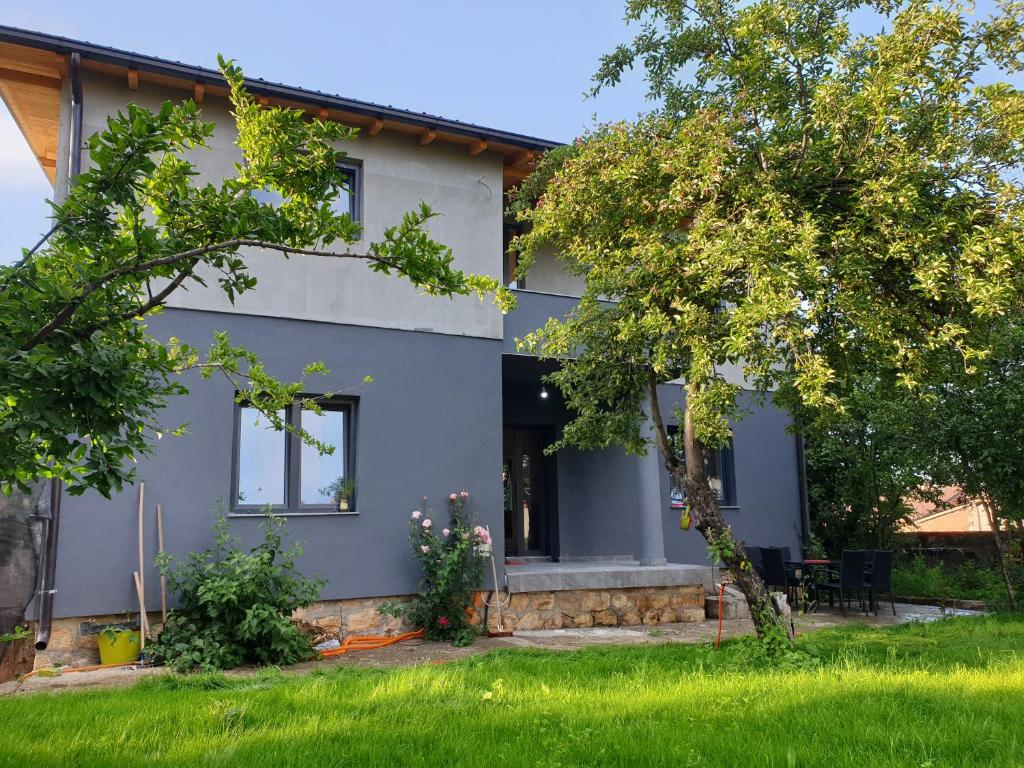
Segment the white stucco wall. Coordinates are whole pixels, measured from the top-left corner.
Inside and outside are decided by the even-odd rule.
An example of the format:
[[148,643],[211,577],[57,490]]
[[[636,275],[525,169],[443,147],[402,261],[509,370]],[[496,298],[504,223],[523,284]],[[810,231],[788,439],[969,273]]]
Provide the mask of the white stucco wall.
[[[404,279],[372,273],[362,261],[294,256],[288,259],[277,253],[250,250],[245,256],[260,286],[230,303],[213,278],[208,289],[195,284],[173,295],[170,306],[349,324],[501,339],[503,319],[492,303],[472,297],[443,298],[423,296]],[[431,235],[453,249],[456,266],[464,271],[501,277],[502,265],[502,156],[489,151],[471,158],[463,147],[437,141],[426,147],[418,146],[416,137],[385,132],[375,137],[361,137],[343,147],[362,167],[364,240],[350,249],[365,253],[369,243],[382,237],[385,228],[401,222],[402,214],[424,201],[442,215],[428,224]],[[86,71],[84,81],[84,136],[102,129],[107,116],[132,101],[154,109],[164,100],[183,100],[189,94],[140,82],[138,91],[130,91],[122,80]],[[216,181],[231,173],[239,156],[226,100],[208,97],[202,105],[203,118],[218,124],[209,150],[196,153],[200,181]]]
[[578,297],[582,295],[585,285],[584,281],[581,277],[567,273],[552,249],[544,248],[538,252],[527,276],[526,289],[532,291]]

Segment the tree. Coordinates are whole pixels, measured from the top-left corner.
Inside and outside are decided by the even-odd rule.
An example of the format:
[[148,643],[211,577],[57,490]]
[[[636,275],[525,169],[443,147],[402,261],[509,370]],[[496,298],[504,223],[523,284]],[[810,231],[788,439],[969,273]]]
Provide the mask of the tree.
[[[218,59],[228,85],[242,158],[233,175],[218,183],[197,183],[194,153],[205,148],[215,126],[202,120],[195,102],[164,103],[157,113],[131,103],[87,142],[92,166],[75,180],[65,200],[54,207],[51,233],[14,264],[0,269],[0,488],[23,487],[39,477],[59,477],[73,495],[92,487],[106,496],[134,478],[133,460],[149,452],[151,435],[162,430],[157,416],[169,397],[187,392],[178,375],[191,368],[228,377],[242,398],[261,410],[277,429],[286,428],[277,411],[306,389],[301,381],[284,383],[270,376],[253,353],[231,344],[227,334],[219,334],[205,356],[174,339],[167,344],[148,336],[145,323],[180,287],[215,280],[231,300],[257,286],[248,268],[245,248],[271,249],[288,256],[363,260],[374,271],[403,277],[426,293],[449,297],[500,289],[494,278],[465,274],[454,267],[451,250],[430,238],[423,226],[436,215],[425,203],[385,231],[384,238],[359,254],[349,249],[360,237],[360,225],[331,207],[346,183],[336,144],[356,137],[356,129],[320,119],[307,120],[302,110],[261,107],[244,87],[242,71],[232,62]],[[302,377],[327,372],[321,363],[310,363]],[[259,202],[264,190],[279,194],[280,204]],[[334,449],[303,433],[302,438],[326,453]],[[318,409],[316,399],[305,399],[303,406]]]
[[930,447],[934,460],[931,472],[938,481],[960,487],[972,498],[980,502],[986,512],[999,560],[1009,605],[1016,609],[1017,599],[1009,565],[1009,543],[1014,529],[1024,521],[1024,332],[1019,325],[1010,323],[996,328],[991,339],[991,357],[967,371],[956,358],[947,355],[935,361],[935,369],[944,373],[927,391],[930,419],[916,438],[922,444]]
[[[721,376],[722,365],[737,365],[751,390],[784,405],[843,411],[845,373],[864,365],[888,369],[910,390],[926,379],[929,352],[952,349],[968,367],[986,356],[983,330],[1001,315],[1019,311],[1022,200],[1019,176],[1024,109],[1022,94],[1006,83],[974,87],[979,72],[1018,73],[1024,48],[1018,5],[1007,5],[992,19],[968,25],[961,6],[919,1],[875,6],[886,24],[882,33],[865,37],[851,34],[848,20],[861,4],[839,0],[632,0],[626,17],[643,24],[638,36],[603,59],[594,90],[613,85],[635,64],[644,68],[651,95],[664,106],[634,123],[602,125],[541,163],[511,205],[528,230],[517,240],[524,272],[540,247],[553,246],[567,269],[585,280],[582,299],[568,319],[551,322],[522,342],[542,355],[563,359],[552,378],[576,414],[557,444],[596,448],[615,443],[642,454],[653,441],[642,428],[648,400],[655,446],[687,496],[694,524],[743,590],[761,637],[777,637],[782,630],[765,588],[717,505],[704,471],[707,452],[730,436],[739,386]],[[671,438],[662,420],[658,384],[678,380],[685,394],[677,442]]]
[[875,370],[851,381],[844,396],[844,412],[800,413],[800,420],[805,426],[807,476],[810,513],[814,532],[825,551],[834,556],[846,548],[890,548],[909,513],[908,498],[932,498],[934,489],[931,481],[935,464],[934,443],[920,439],[932,423],[929,405],[918,393],[910,392]]

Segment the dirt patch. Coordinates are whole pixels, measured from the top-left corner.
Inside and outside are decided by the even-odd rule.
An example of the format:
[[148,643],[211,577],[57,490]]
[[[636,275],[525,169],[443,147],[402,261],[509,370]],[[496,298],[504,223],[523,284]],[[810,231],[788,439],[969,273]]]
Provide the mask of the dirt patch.
[[0,683],[12,680],[32,670],[35,657],[35,650],[32,637],[15,640],[8,644],[0,643]]

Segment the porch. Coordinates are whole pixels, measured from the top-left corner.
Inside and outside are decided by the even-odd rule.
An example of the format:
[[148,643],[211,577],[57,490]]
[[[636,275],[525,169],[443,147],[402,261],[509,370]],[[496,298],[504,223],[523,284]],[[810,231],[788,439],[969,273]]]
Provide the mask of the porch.
[[637,559],[604,559],[562,562],[540,561],[524,561],[506,559],[506,581],[509,592],[518,593],[576,590],[608,590],[634,588],[700,586],[711,591],[713,575],[711,566],[670,563],[659,565],[642,565]]
[[537,561],[533,562],[506,561],[507,594],[492,595],[489,604],[501,602],[500,619],[498,610],[489,612],[488,625],[491,630],[522,630],[650,625],[703,621],[705,617],[705,592],[711,588],[712,571],[706,566],[676,564],[641,565],[639,561],[629,559],[601,560],[568,562]]

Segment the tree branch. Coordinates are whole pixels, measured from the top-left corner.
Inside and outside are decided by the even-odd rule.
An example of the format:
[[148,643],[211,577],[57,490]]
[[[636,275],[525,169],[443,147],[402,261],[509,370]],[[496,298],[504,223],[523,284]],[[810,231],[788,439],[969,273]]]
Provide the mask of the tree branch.
[[[67,302],[52,319],[19,348],[21,352],[27,352],[37,346],[68,321],[89,296],[116,278],[149,271],[154,268],[186,261],[196,261],[206,254],[235,249],[248,246],[278,251],[289,254],[360,259],[383,264],[402,273],[407,274],[394,260],[370,254],[339,253],[313,249],[297,248],[278,243],[252,239],[232,239],[130,265],[125,265],[109,271],[85,286],[80,294]],[[163,301],[192,271],[184,270],[170,285],[158,294]],[[160,303],[146,302],[150,310]],[[137,316],[145,313],[141,311],[130,316]]]

